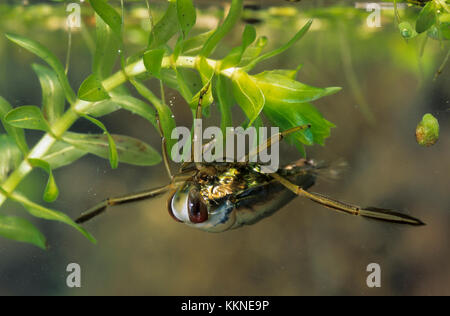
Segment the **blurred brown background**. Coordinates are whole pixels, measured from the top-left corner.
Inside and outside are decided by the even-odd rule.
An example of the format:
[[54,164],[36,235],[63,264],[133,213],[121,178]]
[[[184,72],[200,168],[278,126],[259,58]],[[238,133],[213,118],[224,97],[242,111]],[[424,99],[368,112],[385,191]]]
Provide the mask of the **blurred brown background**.
[[[277,213],[255,225],[219,234],[208,234],[174,222],[167,213],[165,197],[116,208],[86,226],[98,240],[98,245],[92,245],[73,229],[58,223],[33,220],[48,238],[50,249],[44,252],[32,246],[0,239],[0,295],[111,295],[394,295],[450,295],[450,228],[450,163],[449,117],[450,105],[450,70],[448,66],[436,81],[431,80],[447,52],[436,41],[428,41],[424,55],[419,59],[420,40],[404,42],[392,21],[392,12],[382,11],[382,28],[371,29],[366,26],[367,11],[332,5],[320,9],[302,1],[299,5],[285,6],[283,10],[266,6],[256,13],[261,21],[257,26],[258,35],[266,35],[270,41],[268,49],[277,47],[288,40],[309,17],[317,18],[310,33],[286,53],[263,63],[253,73],[266,69],[303,67],[298,76],[299,81],[316,86],[343,86],[342,92],[314,103],[326,118],[337,125],[325,146],[307,147],[308,157],[331,162],[343,159],[350,165],[339,181],[319,180],[313,190],[353,203],[400,209],[424,220],[428,226],[417,228],[380,223],[338,214],[299,197]],[[49,47],[64,61],[67,45],[67,34],[59,26],[65,14],[64,6],[2,7],[0,50],[0,94],[14,105],[41,104],[39,83],[30,66],[32,62],[43,62],[4,39],[3,33],[12,31],[39,41]],[[158,186],[168,181],[162,165],[146,168],[123,165],[112,171],[107,161],[90,156],[54,173],[62,193],[53,207],[73,217],[104,198]],[[121,110],[102,119],[111,133],[121,133],[141,138],[159,149],[158,133],[142,119]],[[75,89],[90,72],[91,58],[82,33],[75,33],[69,78]],[[430,148],[422,148],[415,142],[414,131],[423,114],[431,112],[441,123],[440,141]],[[144,46],[141,26],[146,24],[140,16],[142,5],[138,3],[128,7],[127,24],[137,26],[126,34],[130,52]],[[171,101],[178,125],[190,126],[189,109],[178,93],[167,89],[166,98]],[[201,7],[198,33],[217,21],[223,7],[219,0],[215,5]],[[20,186],[40,202],[45,175],[36,170]],[[82,273],[82,289],[66,288],[66,266],[72,262],[80,263]],[[366,286],[366,266],[372,262],[380,264],[382,274],[381,289],[371,289]],[[241,23],[216,52],[216,57],[223,57],[232,46],[240,43]],[[281,156],[285,164],[300,156],[294,148],[283,144]],[[15,204],[5,203],[0,212],[28,216]],[[375,117],[375,123],[370,125],[360,109],[366,103]],[[71,130],[99,132],[86,123],[79,122]],[[218,124],[218,115],[216,107],[205,125]],[[84,21],[93,13],[88,7],[83,7]],[[35,142],[41,134],[29,133],[29,142]],[[236,118],[241,118],[241,112],[236,109]],[[165,5],[156,3],[155,10]]]

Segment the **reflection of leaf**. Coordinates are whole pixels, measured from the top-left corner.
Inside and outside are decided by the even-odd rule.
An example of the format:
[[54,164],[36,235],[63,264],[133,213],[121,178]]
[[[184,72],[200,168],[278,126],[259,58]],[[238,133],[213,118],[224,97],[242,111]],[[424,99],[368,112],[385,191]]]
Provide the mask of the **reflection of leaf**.
[[0,236],[17,241],[22,242],[30,243],[44,250],[47,248],[46,244],[46,240],[43,234],[33,225],[28,221],[24,219],[16,217],[12,217],[0,215]]

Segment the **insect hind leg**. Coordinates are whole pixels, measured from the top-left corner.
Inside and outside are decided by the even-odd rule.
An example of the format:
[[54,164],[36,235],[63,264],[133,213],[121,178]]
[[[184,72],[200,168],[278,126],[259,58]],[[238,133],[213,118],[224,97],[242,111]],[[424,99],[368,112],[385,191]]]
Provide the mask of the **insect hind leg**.
[[360,216],[381,221],[412,225],[415,226],[420,226],[425,225],[421,220],[405,214],[392,210],[373,207],[362,207],[339,201],[321,194],[307,191],[278,174],[276,173],[270,175],[288,189],[298,195],[303,196],[317,203],[336,211],[352,215]]

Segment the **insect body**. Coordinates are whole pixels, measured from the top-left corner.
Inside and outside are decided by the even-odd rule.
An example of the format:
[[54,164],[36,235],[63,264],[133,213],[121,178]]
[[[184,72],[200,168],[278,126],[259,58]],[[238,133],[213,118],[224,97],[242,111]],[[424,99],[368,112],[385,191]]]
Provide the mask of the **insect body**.
[[[248,162],[248,156],[242,162],[188,163],[183,164],[178,174],[172,176],[168,162],[168,158],[164,137],[162,137],[162,144],[164,161],[171,181],[168,185],[147,191],[122,197],[108,199],[89,210],[78,219],[76,223],[83,223],[104,212],[108,206],[112,206],[150,198],[169,192],[168,209],[171,216],[177,221],[202,230],[212,232],[221,232],[255,223],[279,210],[296,196],[303,196],[315,202],[337,211],[353,215],[390,222],[413,225],[425,225],[420,220],[396,211],[371,207],[362,207],[342,202],[320,194],[307,191],[314,184],[320,168],[314,162],[303,159],[284,167],[273,173],[266,174],[261,172],[261,165]],[[258,152],[283,139],[287,135],[311,126],[300,126],[284,131],[269,139],[267,143],[257,148]],[[197,111],[197,118],[201,117],[201,103],[204,92],[200,96]],[[192,140],[192,154],[194,150],[194,141]]]

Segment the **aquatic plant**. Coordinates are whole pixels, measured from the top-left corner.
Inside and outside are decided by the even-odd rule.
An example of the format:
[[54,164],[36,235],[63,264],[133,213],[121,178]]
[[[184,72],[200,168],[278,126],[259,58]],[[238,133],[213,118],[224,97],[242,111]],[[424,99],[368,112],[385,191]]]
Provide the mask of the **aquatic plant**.
[[[211,106],[217,106],[221,114],[221,129],[233,125],[231,109],[237,103],[247,117],[242,126],[262,126],[262,115],[282,130],[305,124],[312,127],[295,133],[288,139],[304,154],[304,145],[323,144],[333,126],[310,102],[339,91],[338,87],[318,88],[303,84],[295,79],[298,70],[270,70],[255,74],[248,73],[259,63],[284,52],[304,36],[313,22],[309,20],[293,37],[289,42],[275,50],[263,53],[268,39],[257,36],[254,26],[246,25],[242,35],[242,44],[234,48],[222,59],[211,59],[211,55],[226,34],[230,32],[240,19],[243,5],[243,0],[233,0],[228,14],[224,20],[215,30],[194,36],[189,35],[196,22],[196,9],[191,0],[169,0],[165,13],[152,27],[149,33],[147,46],[137,55],[125,57],[126,48],[123,43],[124,21],[121,13],[105,0],[89,0],[96,17],[96,38],[92,72],[83,82],[76,93],[70,84],[64,66],[50,50],[34,40],[15,34],[6,34],[8,39],[22,48],[40,57],[48,65],[34,64],[33,69],[39,78],[42,89],[42,103],[40,107],[27,105],[14,108],[4,99],[0,97],[0,116],[2,124],[7,134],[0,136],[0,206],[8,199],[21,204],[32,216],[65,223],[75,228],[91,241],[96,242],[94,238],[65,214],[35,202],[15,189],[33,169],[38,168],[48,173],[48,180],[44,187],[43,200],[51,203],[58,198],[59,190],[52,173],[54,169],[69,165],[89,153],[109,160],[111,167],[117,169],[119,162],[143,166],[152,166],[161,162],[160,153],[144,142],[128,136],[110,134],[107,128],[98,118],[121,109],[129,111],[146,119],[159,133],[160,127],[166,142],[166,149],[169,154],[175,141],[171,137],[171,133],[176,124],[170,108],[165,102],[163,93],[158,98],[146,84],[149,79],[158,78],[162,92],[167,87],[177,90],[194,113],[201,91],[205,92],[202,111],[207,115]],[[13,240],[31,243],[43,249],[47,248],[45,236],[29,221],[19,217],[0,215],[0,235]],[[87,120],[100,129],[101,134],[81,134],[68,131],[78,119]],[[25,138],[25,130],[38,130],[46,133],[31,149]],[[129,83],[142,98],[134,97],[124,83]],[[122,70],[111,73],[118,60]],[[175,36],[176,40],[172,48],[167,44]]]

